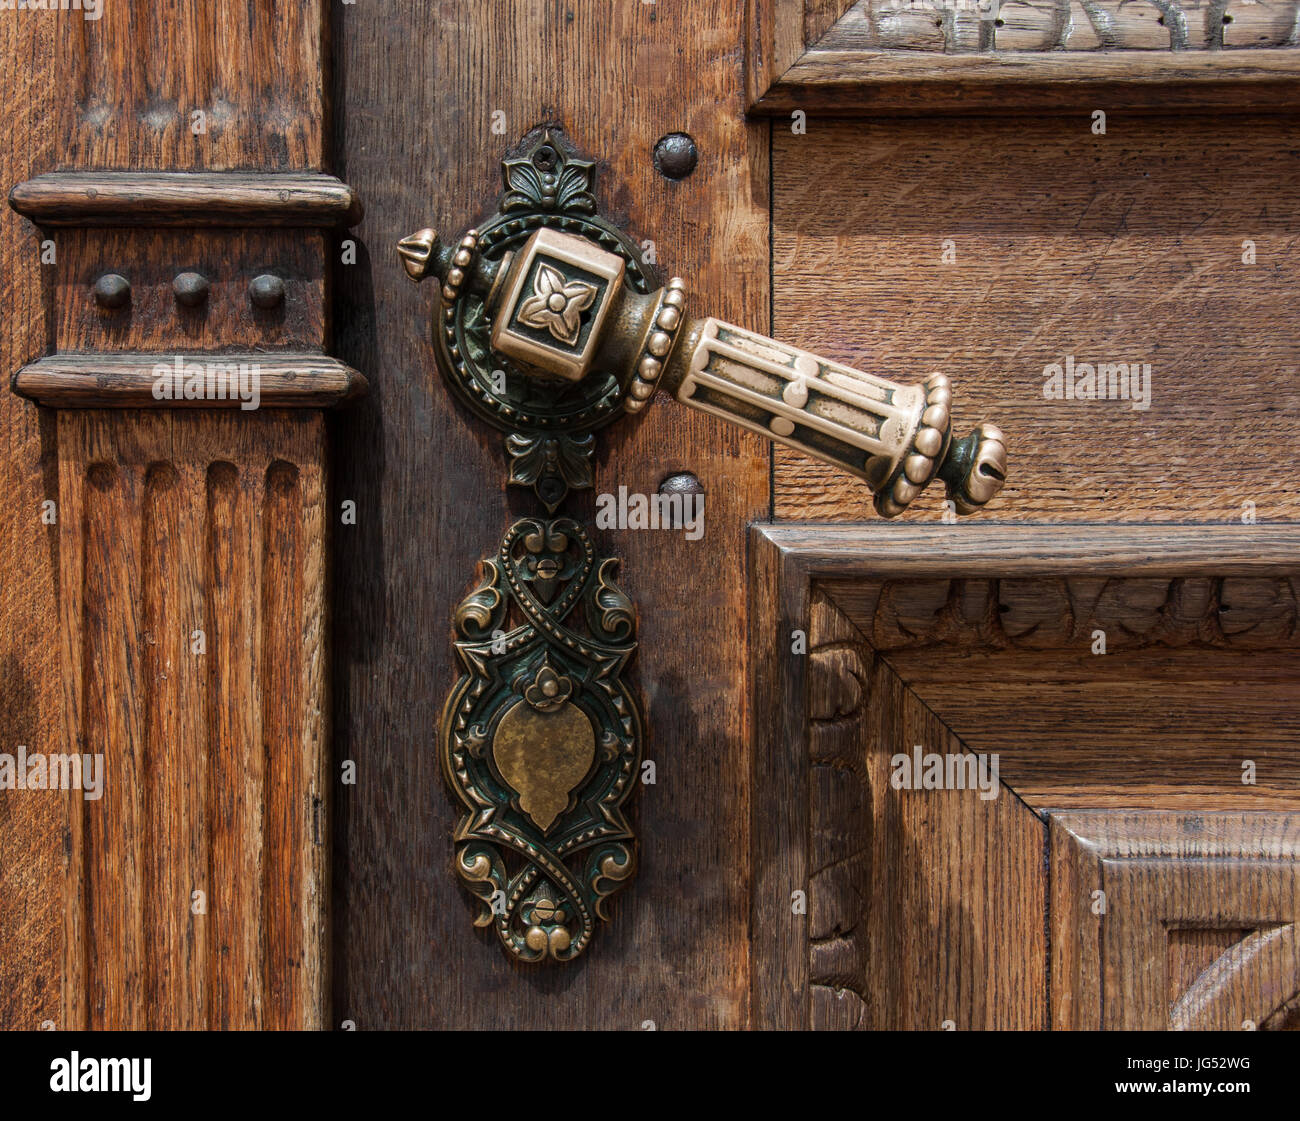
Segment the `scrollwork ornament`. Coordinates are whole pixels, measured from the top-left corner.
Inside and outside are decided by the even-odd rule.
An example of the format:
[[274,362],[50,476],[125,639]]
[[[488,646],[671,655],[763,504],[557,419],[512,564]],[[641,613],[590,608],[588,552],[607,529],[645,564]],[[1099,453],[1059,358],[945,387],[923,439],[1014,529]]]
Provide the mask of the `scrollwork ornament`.
[[622,809],[638,775],[643,734],[640,712],[621,675],[635,648],[635,612],[629,599],[614,583],[615,560],[599,558],[585,529],[573,519],[524,518],[508,529],[495,558],[482,562],[480,583],[455,613],[456,649],[465,671],[446,703],[441,724],[440,751],[444,776],[465,811],[454,833],[456,871],[479,905],[474,925],[492,928],[508,954],[521,962],[570,961],[587,950],[599,921],[608,920],[607,899],[630,879],[635,867],[635,841]]

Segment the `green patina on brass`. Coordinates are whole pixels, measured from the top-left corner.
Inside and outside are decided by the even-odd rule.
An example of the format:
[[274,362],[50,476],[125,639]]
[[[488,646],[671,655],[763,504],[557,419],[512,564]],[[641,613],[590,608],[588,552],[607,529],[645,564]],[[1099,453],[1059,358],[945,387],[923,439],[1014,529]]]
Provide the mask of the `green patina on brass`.
[[[464,265],[455,264],[456,248],[440,246],[432,230],[405,239],[400,247],[412,277],[436,276],[444,281],[444,296],[434,313],[434,336],[440,370],[453,391],[480,417],[507,435],[511,484],[530,487],[552,512],[571,489],[591,488],[592,433],[624,414],[624,395],[617,370],[593,369],[577,382],[541,376],[493,350],[484,282],[540,228],[577,235],[624,261],[623,285],[642,295],[660,286],[653,268],[644,261],[641,246],[597,213],[594,194],[595,163],[580,156],[558,128],[537,128],[501,163],[505,189],[495,212],[466,237]],[[594,311],[592,295],[574,286],[591,287],[591,279],[569,267],[561,277],[573,291],[565,305],[549,315],[543,299],[522,316],[516,328],[562,339],[583,329]],[[458,284],[446,284],[449,274],[458,269],[463,275]],[[543,284],[560,274],[545,266]]]
[[[492,928],[511,957],[528,962],[573,960],[587,949],[608,897],[629,880],[635,868],[635,841],[621,810],[640,773],[642,715],[620,675],[635,649],[635,608],[612,580],[617,561],[598,558],[586,529],[573,519],[524,518],[510,527],[495,557],[481,562],[482,581],[454,613],[455,647],[465,670],[444,706],[438,741],[443,774],[465,811],[454,833],[455,869],[480,904],[474,925]],[[635,242],[595,214],[594,162],[581,158],[557,129],[539,127],[501,164],[506,187],[493,216],[448,247],[428,228],[398,243],[409,276],[442,282],[432,330],[440,369],[452,391],[481,418],[505,433],[511,484],[531,487],[551,514],[571,489],[591,488],[594,432],[624,413],[626,370],[603,369],[596,351],[604,323],[624,290],[644,294],[659,286]]]
[[495,558],[481,562],[482,583],[462,602],[455,615],[456,649],[466,671],[445,704],[440,747],[443,774],[465,809],[454,835],[456,870],[481,905],[474,924],[493,928],[508,953],[522,961],[571,960],[587,949],[597,921],[607,919],[603,901],[630,878],[635,866],[633,837],[621,809],[639,774],[642,734],[640,713],[620,674],[635,648],[635,612],[629,599],[613,582],[615,560],[598,558],[584,528],[571,518],[518,520],[508,531]]

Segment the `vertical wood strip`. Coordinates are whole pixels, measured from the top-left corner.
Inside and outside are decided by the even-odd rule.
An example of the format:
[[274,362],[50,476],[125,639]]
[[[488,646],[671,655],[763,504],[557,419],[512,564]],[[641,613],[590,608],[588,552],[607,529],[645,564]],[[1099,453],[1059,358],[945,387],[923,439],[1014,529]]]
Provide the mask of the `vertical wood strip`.
[[202,559],[188,546],[201,538],[201,475],[188,465],[181,473],[170,463],[151,463],[145,479],[144,584],[145,608],[145,679],[149,687],[145,781],[149,862],[146,868],[146,934],[151,983],[147,995],[149,1027],[195,1030],[206,1026],[206,911],[192,907],[194,890],[207,890],[206,775],[208,751],[203,658],[192,650],[192,635],[203,623]]
[[142,636],[141,604],[143,471],[136,462],[120,462],[98,439],[93,418],[87,418],[85,451],[84,574],[82,671],[84,679],[84,752],[103,755],[106,778],[102,799],[85,803],[84,853],[87,884],[86,945],[90,1028],[135,1029],[144,1027],[144,971],[147,954],[144,933],[144,849],[143,716],[148,687],[141,674]]
[[301,858],[303,839],[309,826],[306,804],[310,801],[300,749],[303,712],[299,703],[302,619],[302,550],[299,478],[294,466],[277,460],[267,472],[262,527],[263,606],[262,633],[263,665],[260,680],[264,718],[265,831],[261,894],[263,912],[266,1027],[281,1028],[295,1024],[301,1015],[300,993],[292,978],[302,967],[300,930],[302,919],[301,881],[294,873]]
[[243,471],[228,461],[211,465],[207,477],[209,585],[207,633],[210,664],[209,701],[216,750],[211,757],[210,781],[214,799],[211,844],[212,883],[209,895],[214,1028],[228,1029],[260,1023],[262,1011],[263,948],[261,926],[264,772],[262,715],[257,687],[261,657],[261,534],[247,532],[263,502],[262,475]]
[[[62,414],[59,423],[60,470],[58,477],[58,502],[63,514],[59,524],[60,559],[58,564],[61,677],[64,717],[60,747],[64,753],[85,751],[84,620],[86,528],[86,478],[81,455],[71,449],[81,447],[85,413]],[[86,816],[84,799],[76,792],[67,793],[67,825],[64,860],[62,1026],[76,1031],[90,1027],[90,992],[89,955],[86,950],[89,887],[86,860]]]
[[302,760],[304,826],[297,840],[301,864],[295,881],[301,912],[298,947],[303,959],[297,985],[301,994],[299,1019],[293,1026],[319,1030],[329,1023],[331,1000],[329,971],[330,891],[331,846],[330,759],[328,715],[330,706],[329,669],[330,636],[327,625],[326,598],[329,538],[324,471],[327,449],[324,417],[318,413],[307,420],[306,431],[319,450],[319,458],[298,461],[299,515],[301,522],[300,645],[294,653],[300,660],[296,681],[300,699],[299,741],[285,745],[287,751],[298,750]]
[[[54,419],[11,394],[0,391],[0,554],[7,559],[0,585],[0,751],[66,752],[59,665],[58,526],[53,520],[59,501]],[[63,888],[69,835],[81,826],[69,823],[69,811],[81,812],[58,792],[0,791],[0,946],[23,950],[0,953],[0,1029],[35,1029],[46,1023],[62,1029],[72,1025],[61,1009],[61,978],[57,963],[63,958],[66,921]],[[0,117],[0,161],[11,184],[50,168],[56,131],[49,108],[64,80],[53,62],[55,20],[8,10],[0,18],[0,86],[5,92],[5,112]],[[0,345],[0,370],[11,371],[40,354],[45,343],[43,267],[39,237],[17,213],[0,206],[0,307],[4,308]]]

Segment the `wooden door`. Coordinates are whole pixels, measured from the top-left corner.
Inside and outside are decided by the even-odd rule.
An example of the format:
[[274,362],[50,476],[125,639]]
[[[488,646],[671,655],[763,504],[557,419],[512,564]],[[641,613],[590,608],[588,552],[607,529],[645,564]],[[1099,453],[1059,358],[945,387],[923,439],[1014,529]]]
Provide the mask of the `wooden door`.
[[[6,216],[7,359],[19,382],[3,397],[11,568],[0,603],[7,667],[1,750],[102,753],[110,780],[100,801],[0,789],[0,932],[34,952],[1,965],[0,1022],[15,1026],[675,1028],[1293,1027],[1300,974],[1296,848],[1300,565],[1289,454],[1300,422],[1292,307],[1300,66],[1293,4],[898,4],[888,0],[665,0],[212,4],[104,0],[100,18],[67,11],[3,23],[4,68],[30,92],[0,133],[15,210]],[[627,677],[645,715],[644,758],[655,765],[629,804],[640,868],[585,953],[570,964],[522,965],[501,953],[451,869],[457,816],[436,760],[439,712],[458,675],[451,616],[510,523],[539,509],[532,493],[508,485],[501,438],[446,389],[430,332],[437,295],[408,283],[395,244],[424,225],[451,239],[497,205],[503,157],[536,125],[551,125],[596,164],[596,202],[708,314],[910,385],[939,369],[953,379],[956,427],[994,420],[1010,438],[1010,479],[986,511],[957,526],[938,492],[887,524],[860,480],[663,396],[600,434],[592,489],[569,497],[563,512],[592,520],[595,494],[702,488],[706,532],[597,530],[638,610],[638,650]],[[161,401],[151,391],[159,355],[189,361],[242,357],[262,369],[263,405]],[[1125,400],[1079,390],[1076,363],[1144,370]],[[896,783],[930,755],[972,762],[974,783]],[[660,139],[688,136],[695,160],[675,164]]]

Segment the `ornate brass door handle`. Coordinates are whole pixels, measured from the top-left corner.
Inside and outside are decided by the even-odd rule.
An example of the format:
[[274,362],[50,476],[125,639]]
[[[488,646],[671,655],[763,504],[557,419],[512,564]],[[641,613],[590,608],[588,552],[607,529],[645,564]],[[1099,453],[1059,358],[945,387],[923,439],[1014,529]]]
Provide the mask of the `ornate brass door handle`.
[[851,368],[725,322],[688,316],[685,282],[675,277],[664,287],[641,293],[628,283],[625,258],[589,236],[546,227],[533,231],[521,247],[494,259],[485,254],[478,231],[471,231],[455,246],[445,246],[427,229],[403,240],[399,248],[412,279],[437,276],[448,308],[467,296],[478,301],[490,328],[490,350],[530,379],[578,383],[597,370],[617,383],[624,412],[640,412],[661,387],[682,403],[720,417],[837,466],[861,478],[872,489],[877,512],[889,518],[900,513],[936,478],[942,479],[958,513],[970,514],[1000,492],[1006,475],[1006,441],[996,425],[981,422],[965,439],[953,439],[950,418],[951,387],[946,375],[934,372],[920,385],[906,386]]
[[[557,131],[538,128],[502,163],[506,189],[493,216],[451,245],[426,228],[402,240],[397,248],[410,277],[440,281],[433,333],[440,369],[448,385],[476,414],[505,433],[512,484],[531,486],[551,514],[571,489],[590,487],[594,432],[621,416],[640,412],[662,388],[683,402],[848,470],[872,488],[878,513],[895,517],[934,479],[942,479],[958,513],[971,513],[999,493],[1006,475],[1006,443],[996,426],[983,422],[962,440],[951,435],[949,379],[938,373],[911,387],[841,365],[717,319],[689,316],[685,284],[675,277],[662,286],[634,240],[596,214],[593,167]],[[609,894],[628,881],[634,868],[634,841],[621,810],[639,772],[642,717],[620,674],[634,651],[635,608],[613,582],[616,560],[598,558],[583,526],[569,518],[516,521],[455,615],[456,646],[465,670],[444,708],[440,748],[445,778],[466,811],[455,833],[457,872],[482,905],[475,925],[492,927],[509,953],[521,961],[570,960],[586,949]]]

